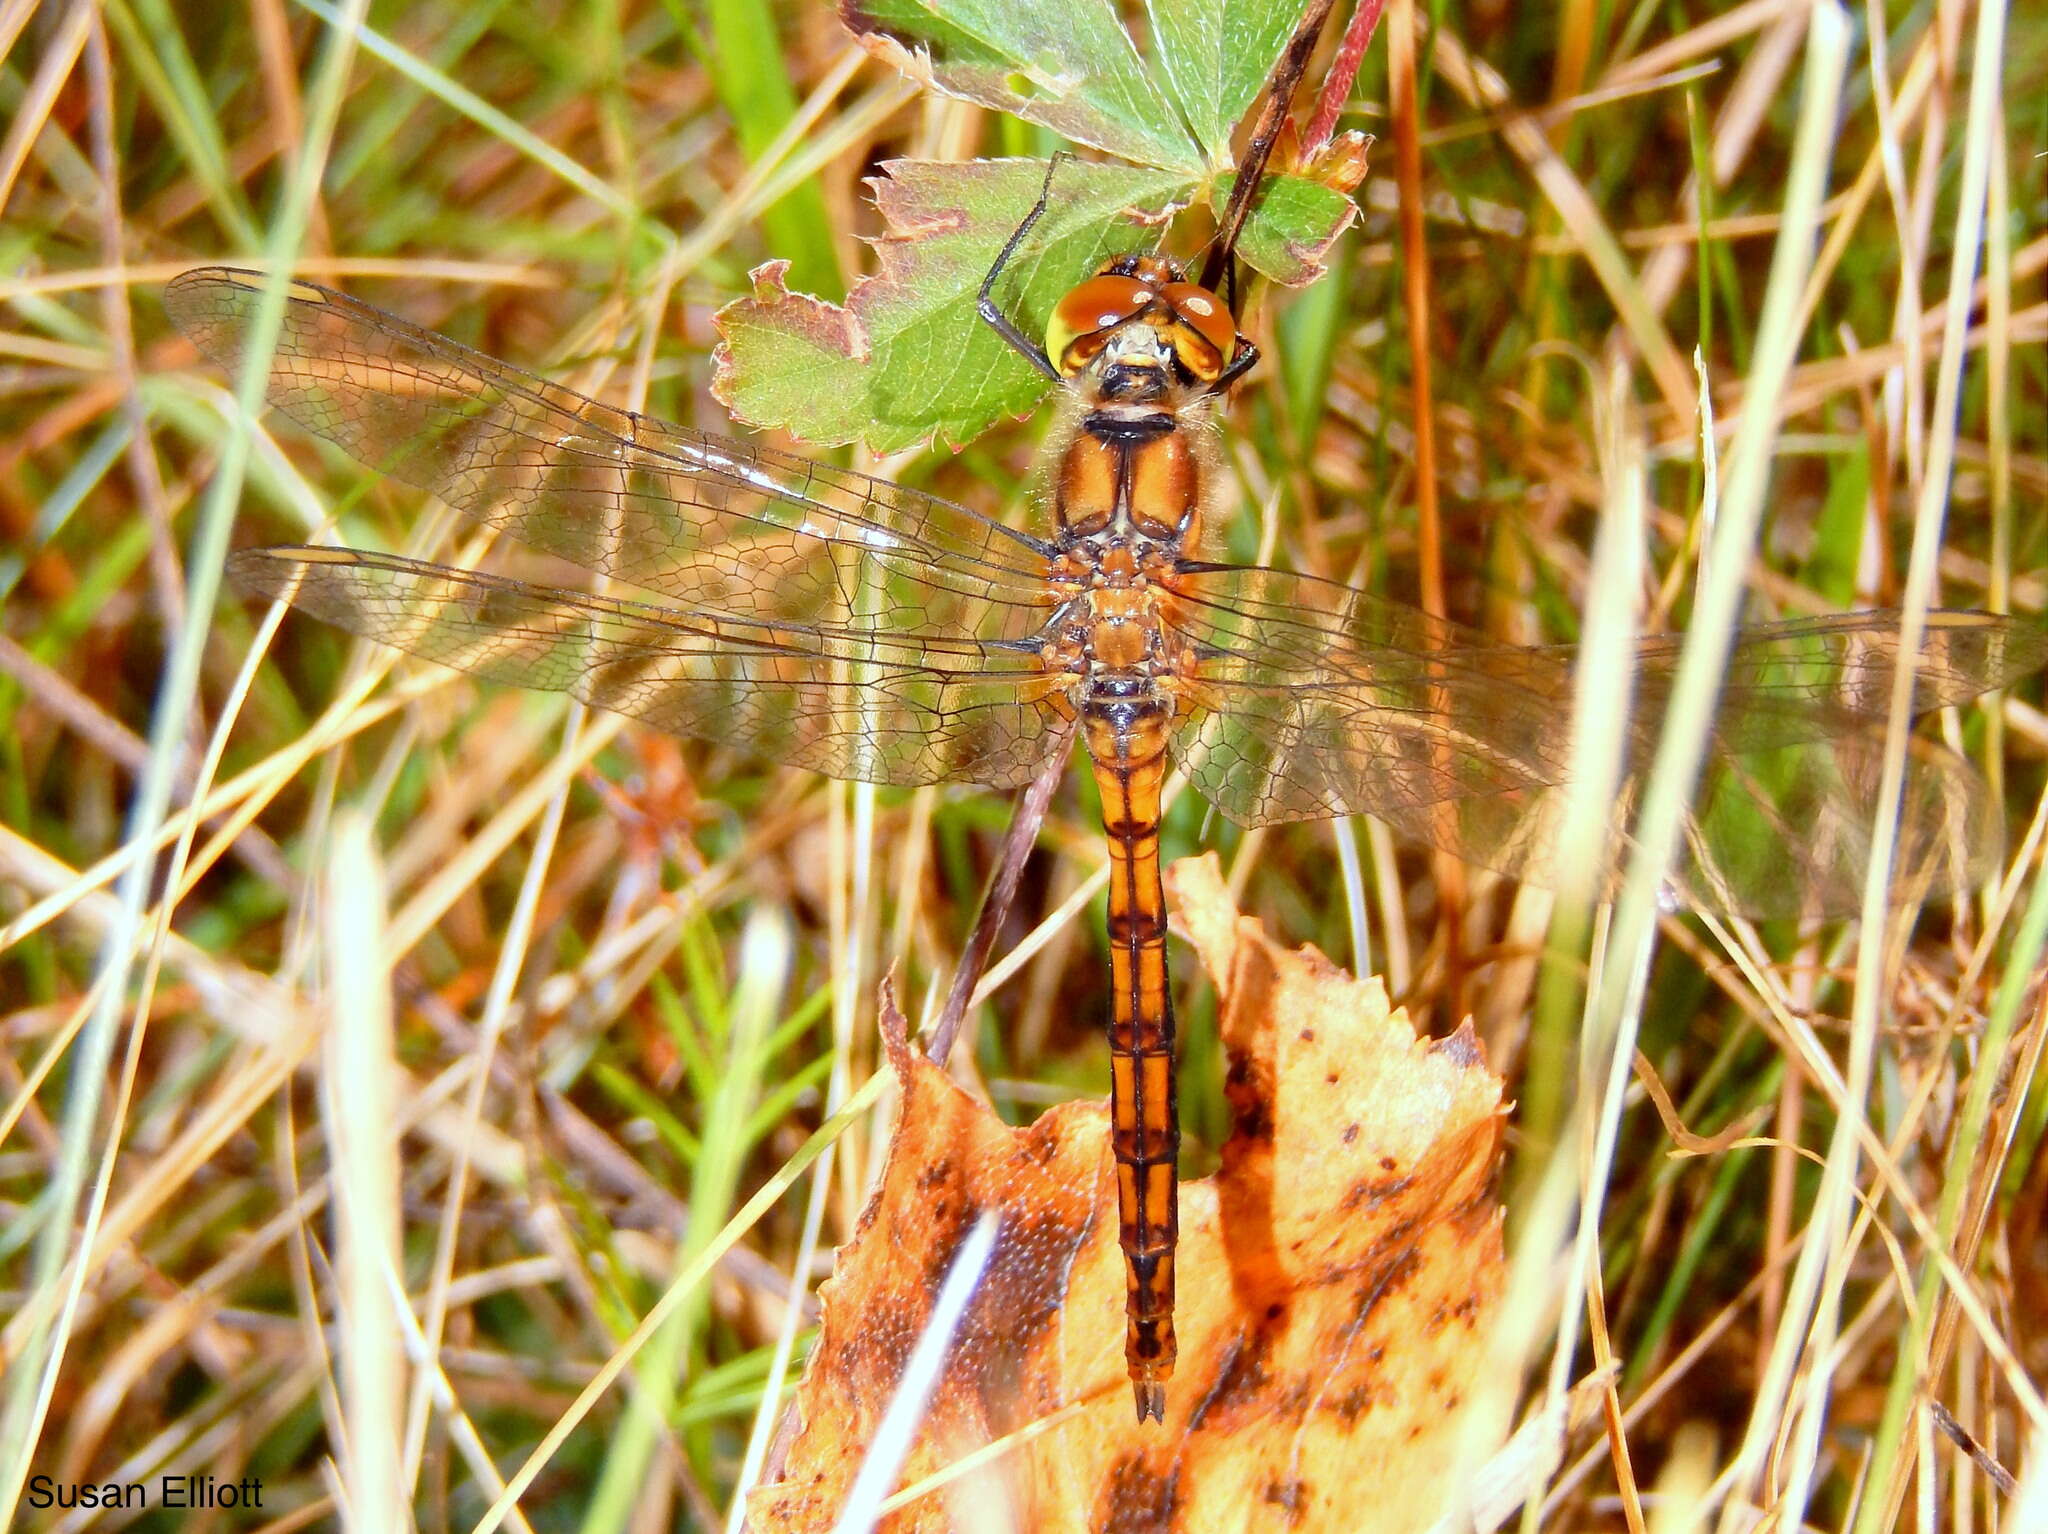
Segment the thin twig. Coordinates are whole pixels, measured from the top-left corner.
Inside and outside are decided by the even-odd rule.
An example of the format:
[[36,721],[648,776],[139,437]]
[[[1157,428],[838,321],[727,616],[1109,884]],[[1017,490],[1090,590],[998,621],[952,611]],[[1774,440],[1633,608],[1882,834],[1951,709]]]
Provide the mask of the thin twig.
[[1071,742],[1078,722],[1078,715],[1060,729],[1058,743],[1035,780],[1021,794],[981,908],[958,965],[948,995],[925,1050],[931,1061],[942,1064],[949,1056],[967,1012],[970,999],[1015,896],[1025,862],[1036,840],[1053,792],[1064,776]]

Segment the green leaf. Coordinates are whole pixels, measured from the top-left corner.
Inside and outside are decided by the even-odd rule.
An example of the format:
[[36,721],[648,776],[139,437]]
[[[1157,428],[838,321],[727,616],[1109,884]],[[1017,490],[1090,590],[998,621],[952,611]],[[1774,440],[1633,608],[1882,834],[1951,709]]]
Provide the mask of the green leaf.
[[1264,86],[1284,46],[1301,18],[1303,0],[1148,0],[1155,67],[1211,165],[1221,167],[1231,163],[1231,139],[1237,123]]
[[[895,452],[937,438],[957,447],[1000,419],[1026,411],[1049,385],[976,315],[977,293],[998,252],[1038,198],[1045,176],[1045,161],[1001,160],[959,164],[897,160],[872,182],[884,224],[877,274],[857,282],[845,307],[786,290],[783,263],[768,263],[755,272],[755,293],[722,309],[714,393],[743,423],[783,429],[817,445],[862,441],[878,452]],[[1028,335],[1041,335],[1054,303],[1113,253],[1152,248],[1157,237],[1144,226],[1158,221],[1193,190],[1192,177],[1122,166],[1068,162],[1057,172],[1048,209],[998,280],[994,298]]]
[[1229,162],[1198,144],[1174,102],[1154,80],[1110,0],[1053,0],[1040,4],[992,0],[840,0],[840,19],[869,52],[918,84],[1048,127],[1068,138],[1134,162],[1195,177]]
[[[1358,215],[1354,199],[1322,183],[1290,174],[1268,174],[1239,237],[1236,253],[1250,266],[1283,286],[1300,287],[1319,279],[1326,270],[1325,259],[1333,243]],[[1213,192],[1214,206],[1222,212],[1235,177],[1224,177]]]

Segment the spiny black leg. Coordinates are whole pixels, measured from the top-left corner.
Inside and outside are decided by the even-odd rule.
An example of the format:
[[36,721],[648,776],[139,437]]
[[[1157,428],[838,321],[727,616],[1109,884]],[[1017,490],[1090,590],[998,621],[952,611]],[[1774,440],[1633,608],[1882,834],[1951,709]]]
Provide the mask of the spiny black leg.
[[1049,193],[1055,171],[1068,156],[1064,150],[1051,157],[1038,199],[1002,248],[979,289],[977,308],[979,314],[1008,344],[1048,378],[1059,381],[1060,375],[1040,345],[1005,315],[995,302],[992,290],[998,276],[1049,205]]
[[1240,335],[1236,354],[1209,389],[1209,393],[1220,394],[1226,390],[1258,361],[1261,353],[1254,344]]

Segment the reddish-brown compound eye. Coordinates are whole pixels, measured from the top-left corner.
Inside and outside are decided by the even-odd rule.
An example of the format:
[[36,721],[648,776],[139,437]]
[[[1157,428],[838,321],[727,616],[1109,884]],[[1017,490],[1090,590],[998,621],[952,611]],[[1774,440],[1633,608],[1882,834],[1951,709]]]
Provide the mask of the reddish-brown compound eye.
[[1107,334],[1134,318],[1156,299],[1157,290],[1136,278],[1100,274],[1077,285],[1064,296],[1054,310],[1047,327],[1046,353],[1060,372],[1070,375],[1079,371],[1099,349]]
[[1180,282],[1165,285],[1159,292],[1177,322],[1171,328],[1172,343],[1180,363],[1196,378],[1207,383],[1217,378],[1235,355],[1237,332],[1234,316],[1216,294],[1194,283]]

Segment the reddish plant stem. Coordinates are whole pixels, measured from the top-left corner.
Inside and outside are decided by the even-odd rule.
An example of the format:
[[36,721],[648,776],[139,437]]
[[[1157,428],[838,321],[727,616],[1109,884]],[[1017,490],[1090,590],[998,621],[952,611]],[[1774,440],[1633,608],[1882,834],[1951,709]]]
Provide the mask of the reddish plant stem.
[[[1390,114],[1395,141],[1405,292],[1412,365],[1412,412],[1415,447],[1419,600],[1424,611],[1439,618],[1446,616],[1430,346],[1432,304],[1424,217],[1416,50],[1417,18],[1414,0],[1393,0],[1389,45]],[[1462,917],[1465,900],[1463,865],[1447,852],[1435,858],[1440,934],[1444,945],[1446,997],[1453,1020],[1465,1014]],[[1455,845],[1454,824],[1437,840],[1440,846]],[[1453,819],[1456,811],[1447,804],[1442,812]]]
[[1337,124],[1385,8],[1386,0],[1361,0],[1351,18],[1319,93],[1317,106],[1303,140],[1305,155],[1313,155],[1328,145],[1335,135]]

